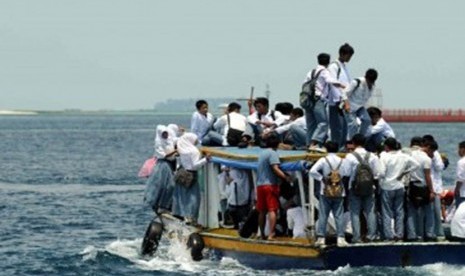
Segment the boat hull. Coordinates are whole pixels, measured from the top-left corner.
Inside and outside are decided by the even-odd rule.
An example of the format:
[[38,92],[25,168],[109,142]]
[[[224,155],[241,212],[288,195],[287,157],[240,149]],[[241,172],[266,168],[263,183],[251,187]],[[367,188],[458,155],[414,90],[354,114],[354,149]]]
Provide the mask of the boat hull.
[[256,269],[313,269],[317,270],[328,269],[333,270],[348,265],[352,267],[371,266],[397,267],[418,266],[442,262],[453,265],[464,265],[465,243],[459,242],[416,242],[412,243],[396,242],[380,242],[350,245],[345,247],[329,246],[322,248],[315,247],[309,242],[295,241],[265,241],[250,239],[245,239],[235,236],[206,232],[200,232],[206,248],[210,248],[217,257],[229,257],[234,259],[246,266]]

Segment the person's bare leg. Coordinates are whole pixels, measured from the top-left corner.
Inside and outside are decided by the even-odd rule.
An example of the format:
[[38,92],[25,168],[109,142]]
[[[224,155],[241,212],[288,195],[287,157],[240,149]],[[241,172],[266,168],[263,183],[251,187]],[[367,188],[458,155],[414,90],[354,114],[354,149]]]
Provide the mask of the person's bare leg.
[[262,239],[266,239],[265,232],[265,226],[266,212],[259,212],[258,222],[260,231],[260,234]]
[[270,232],[268,236],[268,239],[273,239],[275,237],[275,233],[276,219],[277,221],[276,215],[276,211],[269,211],[268,214],[269,218],[268,216],[270,231]]

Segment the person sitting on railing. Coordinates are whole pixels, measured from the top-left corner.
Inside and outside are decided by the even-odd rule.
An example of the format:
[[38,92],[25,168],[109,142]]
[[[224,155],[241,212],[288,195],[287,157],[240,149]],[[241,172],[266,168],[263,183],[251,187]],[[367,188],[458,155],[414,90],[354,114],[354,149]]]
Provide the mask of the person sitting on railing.
[[283,142],[284,143],[280,145],[280,149],[306,149],[306,132],[307,128],[303,110],[300,108],[294,108],[291,112],[290,119],[287,123],[280,126],[276,128],[272,131],[266,133],[262,136],[265,138],[272,133],[278,134]]
[[240,141],[241,141],[242,135],[246,129],[248,123],[246,117],[240,113],[241,105],[235,102],[231,102],[228,106],[226,110],[226,114],[222,115],[213,125],[213,130],[210,130],[204,138],[204,142],[203,145],[216,146],[237,146]]

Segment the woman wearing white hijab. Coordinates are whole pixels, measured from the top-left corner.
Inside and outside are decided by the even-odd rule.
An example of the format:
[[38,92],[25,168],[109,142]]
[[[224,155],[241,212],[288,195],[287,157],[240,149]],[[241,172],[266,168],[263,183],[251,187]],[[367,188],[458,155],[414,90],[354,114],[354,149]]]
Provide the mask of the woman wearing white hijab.
[[154,147],[155,148],[154,155],[157,159],[157,163],[151,175],[147,180],[144,198],[144,202],[151,206],[152,210],[157,213],[170,210],[172,202],[172,197],[174,188],[173,171],[175,164],[175,154],[176,152],[173,141],[167,128],[163,125],[158,125],[156,129],[156,135]]
[[174,193],[173,202],[173,214],[179,216],[184,217],[187,222],[195,224],[197,220],[200,206],[200,201],[201,197],[200,192],[200,188],[197,176],[197,170],[207,163],[210,158],[209,155],[201,159],[201,154],[196,145],[198,142],[197,136],[193,133],[184,133],[179,139],[177,143],[177,149],[179,156],[180,166],[193,174],[192,184],[188,187],[176,182]]

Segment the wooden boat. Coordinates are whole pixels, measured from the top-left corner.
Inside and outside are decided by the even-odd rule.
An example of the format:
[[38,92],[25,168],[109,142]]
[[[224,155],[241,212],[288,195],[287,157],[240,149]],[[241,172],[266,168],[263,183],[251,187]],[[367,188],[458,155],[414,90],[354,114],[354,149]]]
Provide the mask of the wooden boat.
[[[280,157],[282,169],[293,174],[297,178],[301,201],[305,211],[308,232],[306,238],[277,237],[271,241],[240,237],[237,230],[221,228],[218,215],[220,208],[219,186],[217,180],[220,165],[243,169],[251,169],[255,179],[255,170],[257,166],[257,154],[263,149],[257,148],[240,149],[236,148],[202,148],[202,152],[212,154],[212,161],[206,167],[201,175],[202,191],[202,203],[199,222],[204,228],[190,229],[189,241],[194,259],[201,260],[200,252],[204,247],[220,258],[225,256],[233,258],[245,265],[257,269],[285,269],[289,268],[326,269],[335,269],[341,266],[414,266],[442,262],[449,264],[465,264],[463,257],[465,253],[465,243],[444,241],[445,242],[378,242],[358,244],[350,244],[345,247],[338,247],[334,244],[321,247],[314,246],[315,236],[315,226],[314,215],[317,200],[314,194],[314,183],[312,178],[304,177],[307,163],[317,160],[323,154],[310,154],[304,151],[286,151],[278,150]],[[165,216],[163,220],[168,221],[178,220],[170,216]],[[304,189],[304,185],[308,185],[308,189]]]

